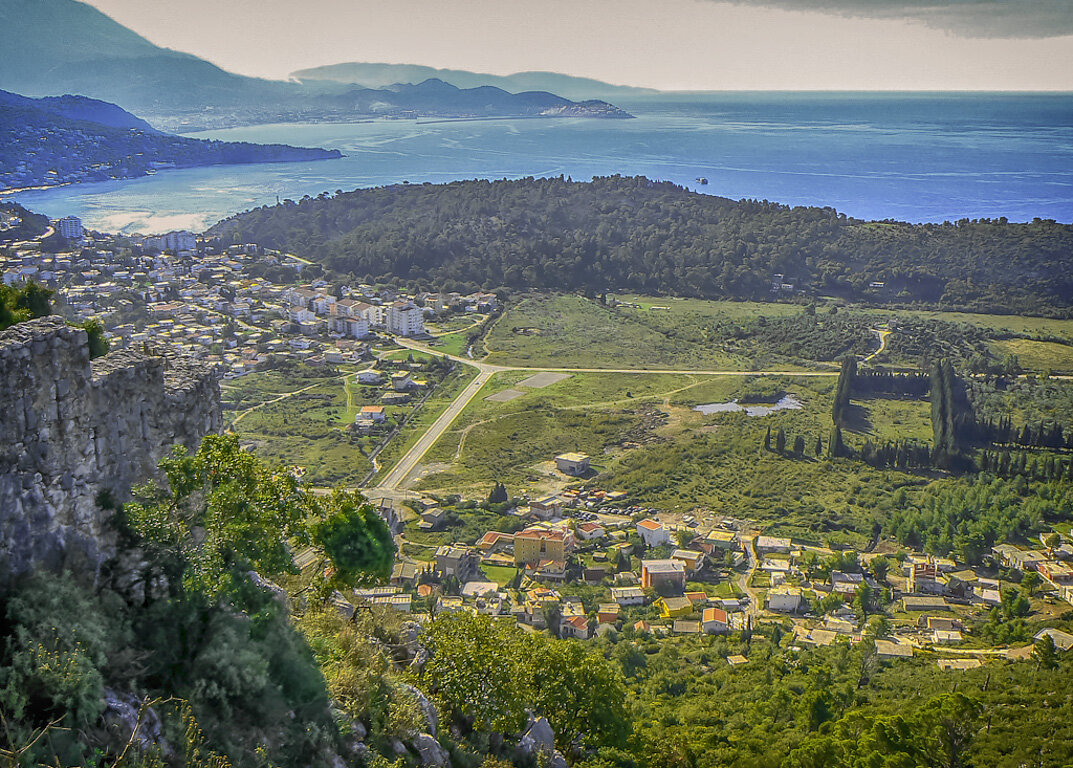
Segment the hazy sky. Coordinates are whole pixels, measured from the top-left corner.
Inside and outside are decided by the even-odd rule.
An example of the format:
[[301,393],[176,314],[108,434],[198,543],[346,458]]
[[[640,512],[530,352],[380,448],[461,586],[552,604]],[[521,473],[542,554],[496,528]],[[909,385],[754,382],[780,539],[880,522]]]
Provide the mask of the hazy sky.
[[917,89],[1073,90],[1073,0],[616,0],[88,0],[94,6],[158,44],[193,53],[241,74],[280,78],[297,69],[348,61],[406,63],[507,74],[524,70],[552,70],[626,84],[668,89]]

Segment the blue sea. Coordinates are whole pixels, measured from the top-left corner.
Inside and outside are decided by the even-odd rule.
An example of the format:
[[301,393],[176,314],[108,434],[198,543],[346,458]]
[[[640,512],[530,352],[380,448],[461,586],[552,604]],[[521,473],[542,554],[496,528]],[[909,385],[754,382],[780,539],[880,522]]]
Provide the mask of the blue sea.
[[542,119],[454,120],[378,120],[345,124],[275,124],[196,133],[195,137],[337,148],[346,155],[342,160],[170,170],[140,179],[82,185],[17,195],[22,204],[52,216],[77,215],[93,228],[115,231],[159,232],[179,228],[200,230],[226,216],[281,199],[392,183],[444,182],[459,179],[565,175],[581,181],[600,174],[644,175],[724,197],[765,199],[793,205],[829,206],[856,218],[931,222],[985,217],[1024,221],[1042,217],[1073,223],[1073,94],[716,93],[669,95],[621,105],[637,117],[633,120]]

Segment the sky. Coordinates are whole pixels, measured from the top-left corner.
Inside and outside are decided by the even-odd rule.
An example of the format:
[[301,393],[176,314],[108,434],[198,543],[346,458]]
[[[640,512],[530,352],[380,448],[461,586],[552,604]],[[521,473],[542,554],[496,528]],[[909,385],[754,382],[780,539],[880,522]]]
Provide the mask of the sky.
[[416,64],[502,74],[528,70],[546,70],[601,79],[611,83],[677,90],[1073,90],[1073,0],[510,0],[87,0],[92,5],[157,44],[198,55],[234,72],[279,79],[298,69],[350,61]]

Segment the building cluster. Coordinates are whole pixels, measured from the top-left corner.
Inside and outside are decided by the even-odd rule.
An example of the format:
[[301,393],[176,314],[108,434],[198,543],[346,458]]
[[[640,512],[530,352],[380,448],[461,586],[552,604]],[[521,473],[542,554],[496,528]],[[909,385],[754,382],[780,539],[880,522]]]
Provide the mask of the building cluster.
[[[357,363],[369,353],[368,341],[380,333],[412,338],[425,335],[425,318],[441,312],[491,312],[499,306],[495,294],[421,293],[409,295],[364,284],[334,287],[321,279],[295,285],[306,264],[295,257],[248,243],[218,247],[184,230],[155,235],[102,235],[85,230],[77,216],[54,220],[51,227],[68,241],[69,249],[59,253],[44,252],[39,241],[16,243],[0,261],[0,276],[8,286],[33,279],[57,291],[57,309],[76,323],[92,318],[102,321],[113,348],[162,342],[218,365],[225,378],[250,372],[276,354],[315,364]],[[291,278],[291,285],[277,281]]]

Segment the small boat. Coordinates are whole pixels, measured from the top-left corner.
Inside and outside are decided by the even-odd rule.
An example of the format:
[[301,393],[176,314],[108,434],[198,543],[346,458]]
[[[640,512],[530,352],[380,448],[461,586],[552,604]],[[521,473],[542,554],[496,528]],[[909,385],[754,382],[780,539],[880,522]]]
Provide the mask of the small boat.
[[699,177],[695,180],[697,184],[703,185],[707,185],[709,180],[705,177]]

